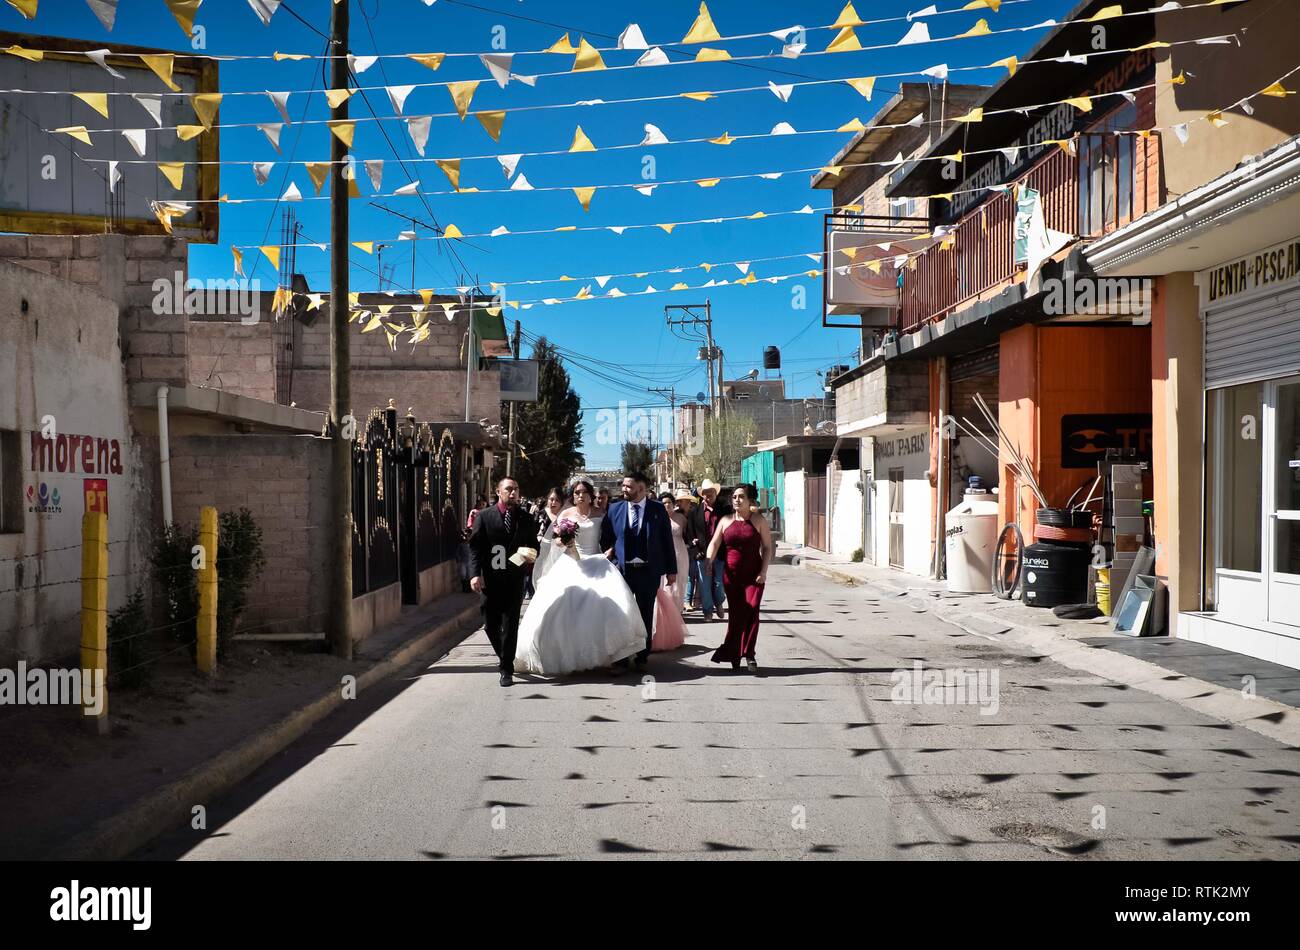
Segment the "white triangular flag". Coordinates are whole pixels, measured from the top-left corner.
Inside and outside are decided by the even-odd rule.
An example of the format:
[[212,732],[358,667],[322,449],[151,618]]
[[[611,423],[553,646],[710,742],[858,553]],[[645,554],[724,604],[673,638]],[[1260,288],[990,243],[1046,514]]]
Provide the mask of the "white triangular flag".
[[659,47],[652,47],[640,56],[634,65],[639,66],[653,66],[666,65],[669,61],[666,55]]
[[778,172],[773,173],[760,173],[760,177],[765,179],[774,180],[778,179],[782,177],[782,173]]
[[402,113],[405,101],[415,87],[414,85],[394,85],[385,88],[395,113],[400,116]]
[[924,113],[919,113],[906,123],[903,124],[906,126],[919,127],[923,124],[924,118]]
[[146,131],[143,129],[124,129],[120,131],[131,145],[139,157],[145,157],[146,145]]
[[785,58],[797,58],[806,48],[806,43],[795,43],[793,44],[784,44],[781,55]]
[[537,76],[533,75],[522,75],[512,73],[510,77],[515,80],[531,87],[535,86],[537,81]]
[[405,196],[418,194],[419,190],[419,182],[411,182],[396,189],[395,194]]
[[907,13],[907,19],[909,22],[916,18],[927,16],[936,15],[938,12],[937,6],[932,5],[914,13]]
[[289,186],[281,197],[280,201],[303,201],[303,197],[295,182],[290,182]]
[[406,122],[410,136],[415,147],[420,156],[424,156],[430,128],[431,116],[409,117]]
[[609,226],[607,229],[611,231],[617,235],[621,235],[626,229],[626,226]]
[[1088,61],[1088,57],[1086,54],[1082,55],[1073,55],[1067,50],[1066,54],[1051,61],[1071,64],[1086,65]]
[[772,128],[770,135],[786,135],[797,134],[795,129],[787,122],[780,122]]
[[923,22],[913,23],[913,25],[905,35],[896,45],[906,45],[920,43],[929,43],[931,40],[927,24]]
[[648,123],[644,125],[645,136],[640,145],[644,146],[653,145],[669,144],[669,141],[658,127]]
[[493,54],[480,54],[479,58],[499,87],[505,88],[511,77],[511,64],[514,53],[497,53]]
[[1255,108],[1246,100],[1242,100],[1239,105],[1243,112],[1247,115],[1255,115]]
[[660,292],[651,284],[647,284],[646,287],[642,293],[645,294],[654,294]]
[[1008,148],[1001,148],[997,150],[1000,151],[1008,165],[1014,165],[1019,155],[1019,149],[1016,147],[1010,147]]
[[608,281],[611,279],[612,275],[604,275],[595,277],[595,279],[600,287],[603,289]]
[[283,123],[262,123],[256,126],[263,133],[273,146],[277,152],[281,151],[279,142],[283,125]]
[[949,73],[949,69],[947,64],[940,64],[922,71],[921,75],[932,77],[946,82]]
[[398,240],[408,240],[413,241],[417,239],[416,231],[412,230],[405,230],[400,232],[399,233]]
[[118,168],[118,161],[111,159],[108,163],[108,183],[110,194],[114,193],[115,187],[118,181],[122,178],[122,174]]
[[605,295],[608,297],[621,297],[625,294],[617,288],[611,288],[609,292]]
[[152,94],[141,94],[137,93],[132,96],[149,114],[156,126],[161,127],[161,108],[162,100],[160,95]]
[[1122,97],[1131,104],[1136,104],[1136,96],[1134,93],[1125,91],[1119,91],[1116,93]]
[[799,209],[796,213],[801,214],[811,214],[815,213],[813,208],[809,205],[806,204],[803,208]]
[[769,32],[767,35],[771,36],[784,42],[791,34],[801,32],[805,29],[801,25],[797,25]]
[[287,124],[292,124],[287,109],[287,103],[291,92],[279,92],[267,91],[266,94],[271,100],[281,114]]
[[382,189],[382,181],[384,160],[366,160],[364,164],[372,185],[374,191],[379,193]]
[[1180,123],[1172,126],[1172,128],[1180,142],[1185,145],[1189,138],[1189,128],[1187,123]]
[[106,63],[106,56],[112,52],[108,49],[101,49],[97,50],[86,51],[85,56],[104,69],[115,78],[122,79],[126,78],[122,74]]
[[497,155],[497,159],[501,166],[504,174],[507,180],[514,175],[522,154]]
[[87,4],[106,30],[111,32],[114,28],[118,0],[87,0]]
[[617,43],[618,49],[641,50],[649,49],[645,40],[641,29],[638,24],[634,23],[628,25],[620,35]]
[[768,86],[774,95],[783,102],[788,102],[794,86],[793,84],[779,84],[769,81]]
[[252,167],[256,181],[259,186],[264,185],[269,178],[269,176],[275,164],[274,162],[253,162]]
[[741,262],[734,262],[734,264],[740,272],[743,275],[748,272],[751,262],[747,261]]
[[253,11],[259,18],[262,22],[264,26],[269,24],[272,17],[280,5],[281,0],[248,0],[249,4]]
[[491,237],[495,237],[510,233],[508,229],[504,225],[500,225],[489,232]]
[[651,196],[657,185],[653,184],[652,185],[636,186],[635,190],[644,196]]
[[378,57],[375,55],[357,56],[353,54],[348,54],[348,60],[349,66],[355,74],[362,74],[377,62]]
[[528,181],[525,174],[520,173],[510,187],[510,190],[533,190],[533,186]]

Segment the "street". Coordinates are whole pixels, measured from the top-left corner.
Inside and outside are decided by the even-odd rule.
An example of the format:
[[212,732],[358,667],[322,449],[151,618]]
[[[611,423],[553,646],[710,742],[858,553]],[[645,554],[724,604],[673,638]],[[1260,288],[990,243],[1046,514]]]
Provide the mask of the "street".
[[[1299,848],[1300,772],[1297,750],[1135,689],[1088,676],[962,631],[883,592],[843,586],[809,572],[778,564],[771,569],[758,648],[762,676],[711,665],[707,659],[724,626],[693,622],[683,651],[651,657],[648,679],[590,674],[553,682],[523,675],[510,689],[499,688],[481,630],[437,662],[365,693],[262,769],[224,800],[207,805],[207,831],[176,830],[138,856],[153,859],[484,859],[638,857],[945,859],[1294,859]],[[965,702],[894,703],[896,668],[912,673],[917,660],[925,667],[982,673],[993,695],[969,690]]]

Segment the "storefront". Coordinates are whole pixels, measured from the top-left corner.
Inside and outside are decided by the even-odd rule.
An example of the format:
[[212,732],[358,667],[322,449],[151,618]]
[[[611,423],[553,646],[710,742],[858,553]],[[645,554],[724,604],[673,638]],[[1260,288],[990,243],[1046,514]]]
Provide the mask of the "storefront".
[[877,565],[891,567],[922,576],[928,576],[931,568],[931,524],[932,488],[929,477],[931,435],[927,428],[920,427],[876,437],[874,441],[874,504],[876,516],[873,520],[876,533],[873,546]]
[[1205,426],[1204,614],[1182,618],[1192,638],[1300,667],[1300,239],[1293,239],[1218,265],[1197,274],[1204,335]]

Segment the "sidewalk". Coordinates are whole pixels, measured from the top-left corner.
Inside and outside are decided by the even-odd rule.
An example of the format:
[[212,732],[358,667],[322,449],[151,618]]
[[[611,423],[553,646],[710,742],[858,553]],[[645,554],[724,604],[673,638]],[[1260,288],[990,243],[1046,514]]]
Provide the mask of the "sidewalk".
[[0,859],[118,859],[133,853],[157,835],[193,819],[193,808],[212,802],[343,704],[342,677],[355,676],[357,694],[428,654],[450,650],[479,625],[478,595],[456,593],[421,608],[405,608],[399,621],[363,640],[350,663],[310,646],[236,641],[211,680],[198,676],[184,650],[162,662],[148,685],[137,690],[110,690],[108,709],[112,727],[108,736],[93,735],[77,709],[63,706],[13,706],[0,708]]
[[[842,583],[868,588],[878,595],[905,598],[917,611],[932,611],[938,619],[986,639],[1007,641],[1033,649],[1066,666],[1109,678],[1292,745],[1300,744],[1300,671],[1205,645],[1166,636],[1138,638],[1115,633],[1107,617],[1087,621],[1060,619],[1049,610],[1000,599],[991,594],[956,594],[948,592],[945,583],[863,563],[809,549],[781,545],[777,557]],[[1253,683],[1254,696],[1245,688]]]

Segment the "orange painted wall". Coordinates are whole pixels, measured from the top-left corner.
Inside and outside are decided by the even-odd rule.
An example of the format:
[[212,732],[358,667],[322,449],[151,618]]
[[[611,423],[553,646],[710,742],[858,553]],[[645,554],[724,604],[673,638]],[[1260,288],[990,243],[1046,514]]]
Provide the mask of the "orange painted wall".
[[[1061,416],[1076,413],[1147,413],[1151,411],[1151,332],[1149,327],[1118,326],[1107,327],[1023,326],[1002,335],[1000,343],[1000,422],[1011,439],[1032,461],[1039,484],[1051,505],[1064,505],[1076,488],[1090,477],[1088,470],[1061,468]],[[1038,503],[1027,489],[1021,493],[1018,520],[1027,543],[1031,540]],[[1003,454],[1003,519],[1010,520],[1017,511],[1010,489],[1009,455]]]

